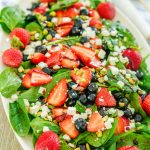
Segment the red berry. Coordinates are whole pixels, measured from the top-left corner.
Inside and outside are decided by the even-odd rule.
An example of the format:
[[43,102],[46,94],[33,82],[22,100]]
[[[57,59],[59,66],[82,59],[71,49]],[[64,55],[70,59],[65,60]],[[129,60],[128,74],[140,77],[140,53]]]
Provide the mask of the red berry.
[[49,132],[43,132],[38,139],[35,146],[35,150],[60,150],[60,143],[58,135],[51,131],[47,131]]
[[145,97],[145,98],[142,105],[145,112],[149,115],[150,115],[150,93],[149,95]]
[[46,59],[45,55],[41,53],[35,53],[32,57],[31,61],[33,62],[31,63],[37,64],[41,62],[44,62]]
[[2,56],[2,60],[4,64],[10,67],[15,67],[16,68],[20,66],[22,62],[23,58],[22,52],[19,50],[12,48],[5,50]]
[[116,14],[116,10],[114,5],[110,2],[102,2],[104,3],[100,3],[97,8],[98,11],[101,17],[106,19],[110,19],[110,20],[114,19],[114,18]]
[[96,27],[94,28],[100,29],[102,26],[102,22],[98,19],[94,18],[90,20],[90,26],[92,27]]
[[116,149],[119,150],[140,150],[135,146],[123,146],[123,147]]
[[71,6],[77,9],[79,9],[85,5],[81,2],[78,2],[74,4]]
[[94,9],[90,9],[89,12],[89,17],[95,18],[96,19],[100,19],[99,13],[95,10]]
[[140,66],[142,62],[142,57],[140,53],[133,49],[127,49],[123,51],[123,56],[127,57],[129,59],[129,63],[127,67],[130,69],[135,70],[136,71]]
[[23,44],[23,48],[27,46],[25,45],[28,45],[30,41],[30,35],[28,31],[22,28],[17,28],[13,30],[10,34],[10,38],[12,39],[13,37],[17,37],[22,43]]

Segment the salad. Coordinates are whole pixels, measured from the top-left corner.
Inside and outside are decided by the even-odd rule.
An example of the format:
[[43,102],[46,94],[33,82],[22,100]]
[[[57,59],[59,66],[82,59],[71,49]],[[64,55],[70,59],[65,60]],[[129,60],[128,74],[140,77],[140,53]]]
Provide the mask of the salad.
[[116,10],[115,6],[109,1],[93,0],[88,1],[70,0],[42,0],[32,3],[31,7],[25,12],[16,6],[2,8],[0,15],[0,23],[2,28],[9,36],[11,47],[3,51],[2,56],[3,63],[8,67],[3,70],[0,75],[0,91],[2,96],[10,99],[9,108],[9,116],[12,127],[17,134],[22,137],[29,135],[33,137],[33,144],[36,150],[150,150],[150,143],[150,74],[147,68],[146,61],[149,55],[142,59],[140,52],[141,50],[132,34],[118,21],[114,21]]

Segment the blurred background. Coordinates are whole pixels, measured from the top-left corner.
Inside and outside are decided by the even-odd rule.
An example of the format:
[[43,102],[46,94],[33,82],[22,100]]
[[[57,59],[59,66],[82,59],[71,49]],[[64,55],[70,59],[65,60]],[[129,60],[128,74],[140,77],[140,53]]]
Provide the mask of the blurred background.
[[[119,8],[123,11],[130,20],[134,23],[144,36],[150,44],[149,40],[150,42],[150,0],[112,0],[117,6]],[[0,150],[22,150],[21,146],[20,145],[16,139],[8,122],[4,111],[2,105],[1,100],[0,103],[0,134]],[[20,0],[0,0],[0,7],[5,5],[9,2],[17,3]]]

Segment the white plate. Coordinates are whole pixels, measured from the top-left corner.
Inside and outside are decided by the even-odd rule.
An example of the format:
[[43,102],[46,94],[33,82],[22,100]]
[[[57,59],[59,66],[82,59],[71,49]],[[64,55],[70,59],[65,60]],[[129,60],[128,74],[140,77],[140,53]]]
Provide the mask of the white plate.
[[[117,15],[115,19],[118,20],[120,20],[122,24],[126,26],[132,33],[135,37],[138,43],[142,49],[142,55],[145,56],[149,53],[150,53],[150,48],[148,44],[142,35],[129,19],[118,9],[117,10]],[[24,150],[32,150],[34,149],[32,143],[32,137],[30,136],[28,136],[24,138],[19,137],[15,132],[16,137],[22,146]],[[0,28],[0,50],[6,50],[4,49],[9,48],[9,42],[7,39],[6,41],[7,37],[1,30]],[[29,0],[23,1],[25,0],[20,0],[21,2],[19,3],[20,7],[24,9],[28,7],[30,5],[30,1],[32,1],[33,0]],[[8,101],[7,99],[2,97],[2,101],[4,108],[5,111],[8,118]],[[0,71],[5,67],[2,63],[1,58],[0,56]],[[149,63],[150,65],[150,58],[147,63]],[[3,1],[7,1],[9,0],[5,0]],[[150,71],[150,67],[149,65],[149,69]],[[8,119],[9,121],[9,118]]]

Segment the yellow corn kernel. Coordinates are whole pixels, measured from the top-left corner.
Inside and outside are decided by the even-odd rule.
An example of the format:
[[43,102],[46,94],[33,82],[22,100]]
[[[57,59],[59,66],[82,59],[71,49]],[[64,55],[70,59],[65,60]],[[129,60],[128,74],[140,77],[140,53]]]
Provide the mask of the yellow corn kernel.
[[49,42],[52,38],[52,37],[49,33],[49,36],[48,34],[46,38]]
[[90,150],[90,147],[88,143],[86,143],[86,150]]
[[97,137],[102,137],[102,132],[100,131],[101,132],[96,132]]
[[24,71],[24,69],[21,65],[18,69],[18,73],[19,71],[20,73]]
[[47,35],[48,34],[48,30],[46,29],[44,29],[43,32],[44,35]]
[[74,149],[76,150],[80,150],[79,146],[78,148]]
[[56,12],[55,11],[51,11],[53,12],[50,12],[50,16],[55,17],[56,16]]

